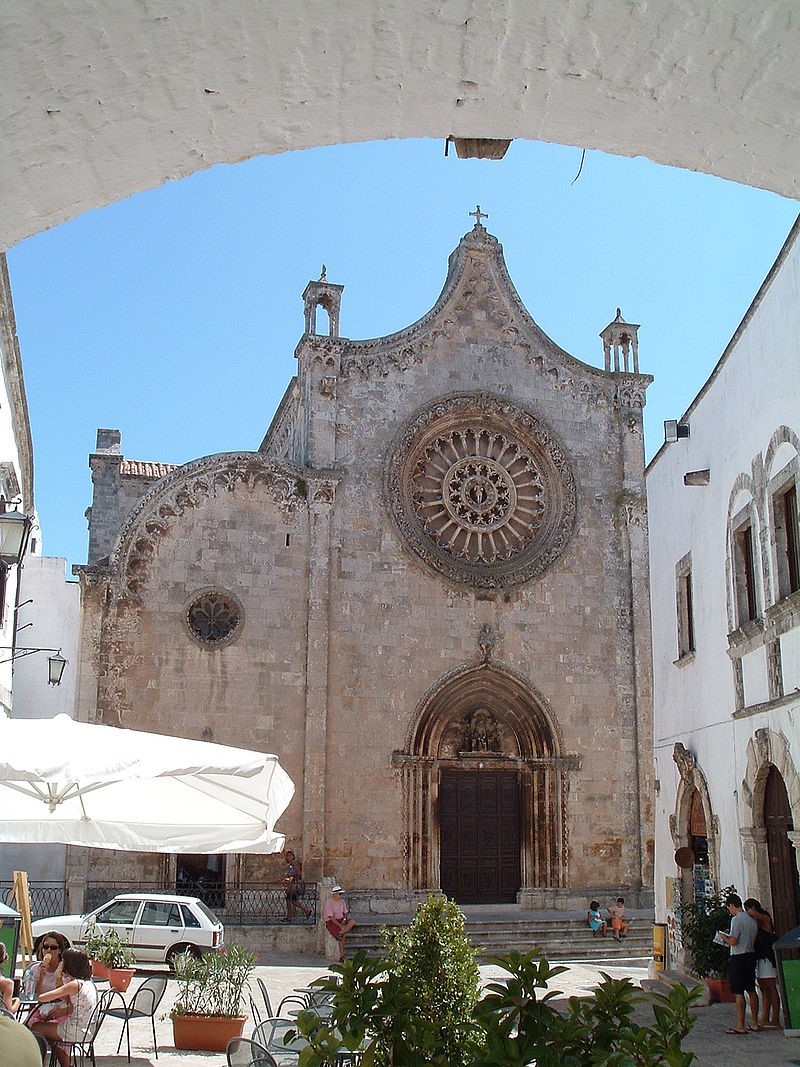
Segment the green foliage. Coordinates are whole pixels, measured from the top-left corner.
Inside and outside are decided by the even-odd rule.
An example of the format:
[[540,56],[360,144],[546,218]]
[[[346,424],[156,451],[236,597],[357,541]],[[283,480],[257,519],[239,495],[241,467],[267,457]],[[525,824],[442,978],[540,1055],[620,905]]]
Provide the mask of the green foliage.
[[309,1041],[309,1047],[301,1054],[299,1067],[317,1067],[328,1062],[336,1047],[337,1033],[342,1047],[365,1048],[364,1067],[468,1067],[472,1060],[472,1045],[480,1031],[472,1015],[479,996],[480,980],[473,947],[466,934],[463,914],[453,902],[441,897],[430,897],[418,910],[409,928],[384,933],[385,959],[368,959],[363,952],[333,969],[341,975],[340,984],[324,979],[315,984],[335,994],[332,1016],[324,1023],[305,1012],[298,1017],[298,1029]]
[[[508,977],[488,984],[481,999],[476,999],[475,960],[460,950],[459,923],[451,925],[450,907],[438,909],[428,904],[423,907],[415,938],[411,927],[401,939],[391,939],[386,960],[370,959],[362,952],[332,969],[339,976],[319,980],[315,985],[333,995],[333,1012],[327,1021],[305,1011],[298,1018],[298,1029],[310,1043],[300,1054],[298,1067],[328,1067],[339,1049],[364,1049],[363,1067],[448,1067],[456,1063],[476,1067],[641,1067],[688,1067],[696,1060],[693,1053],[682,1051],[682,1040],[693,1025],[691,1009],[701,990],[674,986],[667,995],[652,997],[653,1022],[648,1025],[634,1021],[635,1007],[646,999],[628,979],[616,980],[605,974],[592,996],[572,999],[559,1010],[554,1001],[561,994],[547,987],[567,968],[552,965],[537,952],[513,952],[490,961],[506,970]],[[442,972],[442,990],[435,989],[438,965],[445,968],[452,954],[456,962],[450,975]],[[442,926],[441,941],[453,950],[443,961],[438,954],[436,932]],[[457,1001],[468,1014],[460,1018],[449,1010]]]
[[536,1067],[653,1067],[688,1067],[696,1057],[681,1050],[681,1041],[693,1024],[689,1008],[700,993],[678,985],[667,995],[653,998],[654,1025],[639,1025],[632,1019],[636,1004],[644,999],[628,979],[615,980],[603,973],[603,980],[590,998],[570,998],[567,1013],[562,1015],[551,1001],[560,994],[546,988],[566,967],[553,967],[535,951],[524,955],[514,952],[491,961],[507,970],[510,978],[489,984],[475,1014],[485,1031],[481,1049],[473,1061],[473,1067],[524,1067],[535,1062]]
[[178,991],[170,1016],[181,1015],[197,1015],[235,1017],[242,1015],[241,1006],[242,996],[255,967],[255,955],[235,945],[230,945],[224,953],[208,952],[197,958],[190,951],[177,955],[174,962]]
[[397,928],[390,933],[384,931],[387,972],[396,978],[416,1006],[417,1011],[433,1025],[435,1034],[434,1047],[446,1055],[448,1064],[454,1067],[462,1067],[468,1062],[466,1048],[475,1032],[472,1016],[479,995],[480,977],[473,947],[466,934],[464,916],[456,903],[444,897],[431,896],[417,910],[414,920],[407,928]]
[[85,945],[84,950],[90,959],[97,960],[108,968],[131,968],[135,961],[135,955],[127,940],[120,937],[116,930],[111,929],[104,933],[96,924],[91,929]]
[[730,915],[724,903],[727,896],[737,891],[732,885],[718,892],[680,907],[681,936],[688,955],[692,973],[701,978],[712,977],[723,977],[727,974],[729,955],[728,946],[715,944],[713,940],[717,931],[729,929]]

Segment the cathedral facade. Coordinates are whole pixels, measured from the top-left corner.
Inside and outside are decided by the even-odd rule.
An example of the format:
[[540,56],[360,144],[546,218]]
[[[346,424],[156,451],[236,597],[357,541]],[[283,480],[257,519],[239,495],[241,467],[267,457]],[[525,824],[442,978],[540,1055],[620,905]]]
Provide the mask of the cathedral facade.
[[[94,484],[88,564],[80,568],[82,614],[78,718],[275,752],[296,784],[295,796],[280,826],[312,882],[330,876],[398,911],[435,889],[463,903],[575,908],[622,890],[634,906],[652,903],[653,867],[651,660],[642,414],[649,377],[638,371],[637,328],[617,316],[603,331],[604,369],[589,366],[565,353],[539,329],[520,301],[505,267],[501,245],[482,227],[481,214],[452,254],[444,287],[432,310],[407,329],[379,339],[354,341],[339,336],[342,288],[323,276],[304,290],[305,330],[296,350],[297,369],[259,450],[212,455],[180,466],[125,460],[117,431],[101,430],[90,462]],[[230,856],[213,860],[230,886],[279,878],[278,857]],[[129,858],[143,880],[163,876],[161,856]],[[73,877],[88,860],[79,850],[70,850]],[[103,853],[92,855],[93,874],[103,877]]]

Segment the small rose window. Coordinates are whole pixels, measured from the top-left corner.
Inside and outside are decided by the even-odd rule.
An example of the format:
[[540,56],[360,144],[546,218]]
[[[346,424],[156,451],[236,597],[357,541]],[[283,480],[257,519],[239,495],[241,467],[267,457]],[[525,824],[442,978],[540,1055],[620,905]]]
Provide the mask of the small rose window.
[[186,615],[186,622],[189,630],[193,637],[207,645],[218,645],[231,641],[241,627],[242,617],[241,607],[230,595],[217,591],[208,591],[195,598],[188,607]]

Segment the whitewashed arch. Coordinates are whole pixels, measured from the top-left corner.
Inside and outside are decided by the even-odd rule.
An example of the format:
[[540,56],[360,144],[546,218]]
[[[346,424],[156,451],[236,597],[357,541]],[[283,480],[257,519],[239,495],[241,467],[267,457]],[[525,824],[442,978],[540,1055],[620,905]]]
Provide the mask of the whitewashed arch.
[[320,145],[390,138],[529,138],[651,159],[796,196],[800,185],[793,146],[800,142],[800,98],[795,70],[800,30],[792,3],[753,4],[751,0],[657,0],[631,5],[612,0],[544,5],[512,0],[488,4],[475,0],[321,3],[316,0],[277,4],[254,0],[163,0],[158,5],[100,0],[27,0],[3,5],[0,15],[0,55],[4,88],[0,164],[0,249],[82,212],[220,163]]

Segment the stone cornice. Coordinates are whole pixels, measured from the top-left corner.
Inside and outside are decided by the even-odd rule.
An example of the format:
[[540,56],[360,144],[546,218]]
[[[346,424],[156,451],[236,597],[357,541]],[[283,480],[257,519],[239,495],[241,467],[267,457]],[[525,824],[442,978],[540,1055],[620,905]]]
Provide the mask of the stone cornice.
[[551,383],[554,389],[601,406],[642,408],[647,387],[653,379],[649,375],[609,372],[582,362],[565,351],[542,331],[525,307],[509,275],[500,243],[482,227],[475,227],[461,241],[450,257],[448,273],[442,290],[433,307],[416,322],[397,332],[378,338],[360,340],[304,335],[296,349],[296,357],[309,357],[347,378],[383,377],[421,364],[440,339],[451,336],[457,325],[458,317],[466,311],[471,301],[480,299],[489,305],[494,340],[489,342],[517,352],[521,360]]
[[[297,509],[306,507],[306,497],[315,480],[315,473],[286,463],[282,463],[255,452],[235,452],[210,456],[187,463],[156,483],[138,503],[124,524],[108,564],[120,593],[138,599],[149,578],[150,563],[155,553],[158,541],[170,531],[179,517],[221,491],[232,492],[242,485],[251,490],[259,486],[264,487],[285,517],[289,518]],[[330,472],[321,472],[326,483],[330,481]]]

